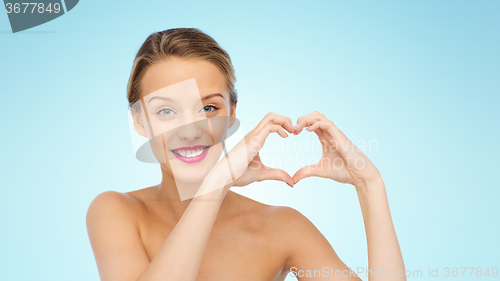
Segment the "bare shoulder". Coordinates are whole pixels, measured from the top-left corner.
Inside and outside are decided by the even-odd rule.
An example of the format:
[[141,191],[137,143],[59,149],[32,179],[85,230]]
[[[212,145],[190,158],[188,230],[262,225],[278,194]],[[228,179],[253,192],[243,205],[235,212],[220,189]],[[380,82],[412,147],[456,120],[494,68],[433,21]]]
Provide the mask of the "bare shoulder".
[[333,249],[327,240],[314,224],[305,216],[299,211],[291,207],[285,206],[276,206],[264,204],[242,196],[237,200],[241,210],[232,223],[247,233],[252,233],[264,241],[270,251],[279,255],[284,264],[286,270],[293,266],[303,264],[304,260],[316,256],[326,260],[334,260],[336,255]]
[[134,197],[129,194],[115,191],[104,191],[96,196],[92,201],[89,206],[87,212],[87,224],[92,222],[94,219],[108,216],[109,217],[119,217],[123,219],[127,219],[130,221],[136,221],[134,216],[140,208],[140,201]]
[[88,236],[97,264],[101,280],[136,280],[147,267],[150,262],[141,240],[140,233],[136,218],[134,213],[137,209],[138,204],[134,198],[127,194],[114,191],[106,191],[97,195],[89,205],[86,218]]
[[270,232],[283,238],[293,238],[309,232],[319,232],[312,222],[300,212],[292,207],[284,206],[275,206],[261,203],[246,197],[239,195],[241,203],[239,203],[241,207],[240,218],[244,220],[247,225],[254,225],[255,227],[264,228]]
[[266,214],[274,232],[279,233],[281,239],[290,243],[294,244],[303,239],[307,239],[313,236],[321,236],[321,234],[314,224],[304,215],[299,211],[291,207],[285,206],[269,206],[266,212]]

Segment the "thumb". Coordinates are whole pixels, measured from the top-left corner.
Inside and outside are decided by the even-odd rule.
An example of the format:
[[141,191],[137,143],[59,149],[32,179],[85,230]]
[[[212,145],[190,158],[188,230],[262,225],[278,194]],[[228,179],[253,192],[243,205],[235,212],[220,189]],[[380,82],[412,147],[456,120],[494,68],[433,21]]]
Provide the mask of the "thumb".
[[317,165],[307,165],[298,170],[293,176],[293,180],[294,184],[295,184],[302,179],[305,178],[313,176],[317,176],[321,177],[321,175],[318,171],[317,169]]
[[294,182],[291,176],[283,170],[282,169],[278,169],[266,167],[265,166],[262,170],[261,175],[261,179],[259,180],[277,180],[282,181],[286,183],[290,186],[293,187]]

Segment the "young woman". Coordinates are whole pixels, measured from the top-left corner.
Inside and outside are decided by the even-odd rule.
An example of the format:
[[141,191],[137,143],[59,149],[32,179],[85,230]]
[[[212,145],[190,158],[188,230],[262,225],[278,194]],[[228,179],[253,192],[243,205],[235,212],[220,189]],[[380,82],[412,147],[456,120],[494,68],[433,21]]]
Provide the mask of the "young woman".
[[[152,137],[152,147],[163,147],[166,159],[174,156],[180,159],[175,173],[169,161],[160,161],[162,177],[161,184],[126,193],[107,191],[100,194],[90,204],[87,215],[87,229],[101,279],[105,281],[208,280],[284,280],[287,274],[294,272],[298,280],[359,280],[342,261],[326,239],[308,219],[292,208],[265,205],[230,191],[230,186],[244,186],[256,181],[279,180],[291,186],[306,177],[317,176],[353,185],[357,192],[365,224],[368,248],[369,268],[376,275],[369,280],[406,280],[403,260],[389,210],[384,183],[377,169],[363,153],[353,145],[333,123],[317,111],[299,118],[294,126],[289,117],[269,113],[240,143],[247,145],[248,156],[252,157],[247,169],[237,173],[234,181],[227,181],[219,162],[209,173],[207,168],[218,160],[223,150],[216,149],[212,137],[201,129],[179,130],[155,145]],[[129,105],[142,104],[149,117],[147,122],[133,114],[137,132],[145,137],[147,130],[159,130],[150,124],[156,122],[173,122],[186,116],[218,118],[232,118],[236,116],[237,95],[234,87],[235,77],[230,57],[211,37],[194,28],[177,28],[151,34],[137,53],[128,86]],[[303,167],[292,177],[282,170],[269,168],[261,164],[258,152],[269,134],[276,131],[282,138],[305,130],[316,133],[323,146],[323,155],[318,165]],[[178,100],[151,98],[151,93],[156,93],[170,85],[179,85],[193,78],[199,91],[199,102],[190,104],[180,96]],[[208,192],[187,200],[181,200],[178,186],[181,181],[188,181],[192,177],[203,177],[202,187],[212,188]],[[196,161],[189,161],[189,157],[198,157]],[[200,150],[188,149],[201,145]]]

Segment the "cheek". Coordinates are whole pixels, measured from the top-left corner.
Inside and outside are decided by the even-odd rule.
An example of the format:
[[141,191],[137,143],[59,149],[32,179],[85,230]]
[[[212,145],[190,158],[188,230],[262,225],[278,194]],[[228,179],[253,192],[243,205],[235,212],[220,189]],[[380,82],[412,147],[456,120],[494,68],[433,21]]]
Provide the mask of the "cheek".
[[[151,129],[152,129],[151,135],[153,135],[156,137],[161,135],[162,134],[166,135],[171,134],[172,134],[175,129],[177,129],[183,125],[186,125],[179,121],[182,121],[180,120],[163,120],[159,118],[150,118]],[[161,142],[161,137],[160,140]]]
[[151,139],[149,142],[152,151],[156,159],[157,159],[159,163],[167,163],[168,157],[165,149],[164,148],[164,142],[162,136],[162,134]]
[[209,118],[210,121],[211,133],[213,137],[215,144],[219,143],[224,140],[225,140],[227,131],[229,124],[230,117],[226,115],[221,115],[217,116],[214,116]]

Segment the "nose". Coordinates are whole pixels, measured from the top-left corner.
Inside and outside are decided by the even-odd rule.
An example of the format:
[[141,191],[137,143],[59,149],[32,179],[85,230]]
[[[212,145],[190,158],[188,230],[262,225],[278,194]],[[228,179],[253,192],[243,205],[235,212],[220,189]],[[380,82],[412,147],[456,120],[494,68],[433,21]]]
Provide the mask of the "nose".
[[202,136],[203,130],[204,132],[203,127],[207,125],[207,121],[206,119],[202,120],[198,120],[196,121],[192,119],[191,120],[180,127],[177,134],[179,138],[188,142],[193,141],[198,139]]

